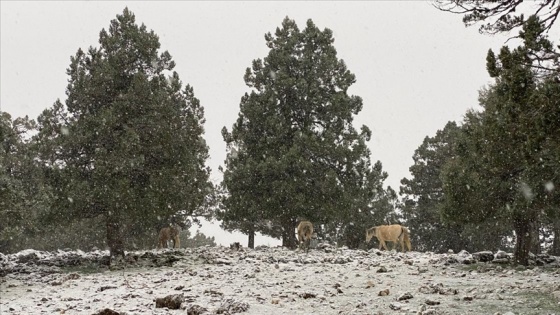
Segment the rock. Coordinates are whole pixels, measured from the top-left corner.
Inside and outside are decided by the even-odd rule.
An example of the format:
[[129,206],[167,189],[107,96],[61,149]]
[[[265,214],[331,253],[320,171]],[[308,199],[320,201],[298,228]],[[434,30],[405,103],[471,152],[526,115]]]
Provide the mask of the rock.
[[437,284],[429,283],[431,284],[421,286],[418,290],[420,293],[427,294],[433,294],[450,295],[454,295],[458,294],[458,290],[454,289],[446,288],[443,287],[443,284],[439,283]]
[[34,252],[29,252],[31,253],[19,255],[18,258],[17,262],[21,264],[32,262],[34,263],[38,261],[39,259],[38,255]]
[[100,311],[96,313],[93,314],[95,315],[121,315],[121,313],[110,309],[109,308],[105,308],[105,309]]
[[454,264],[459,262],[457,258],[453,257],[451,257],[447,259],[446,263],[449,264]]
[[496,259],[492,260],[492,263],[497,264],[506,264],[510,263],[509,259],[507,258],[494,258]]
[[300,293],[299,296],[305,299],[314,298],[316,297],[316,294],[315,293],[303,292],[305,293]]
[[556,262],[556,258],[547,254],[541,254],[537,255],[538,259],[543,261],[546,264],[551,264],[555,262]]
[[460,262],[463,264],[472,264],[476,263],[476,260],[472,258],[469,257],[464,259]]
[[332,262],[335,264],[345,264],[351,262],[352,260],[351,258],[344,256],[339,256],[341,257],[336,257]]
[[560,291],[556,290],[558,291],[554,291],[553,290],[552,295],[560,304]]
[[335,251],[335,249],[331,244],[323,242],[324,243],[319,243],[316,245],[316,249],[318,249],[322,250],[326,253],[331,253]]
[[508,258],[508,254],[506,252],[499,250],[498,250],[495,255],[494,259],[502,259],[506,258],[506,259]]
[[488,262],[493,260],[494,259],[494,255],[493,252],[489,251],[480,251],[482,252],[473,253],[473,258],[481,262]]
[[68,274],[66,277],[67,280],[75,280],[80,278],[80,275],[76,273],[70,273],[72,274]]
[[439,303],[441,302],[433,300],[429,299],[426,299],[425,304],[432,306],[437,305],[441,304]]
[[378,294],[378,296],[388,296],[390,293],[389,289],[387,289],[380,291]]
[[395,310],[401,310],[403,306],[403,304],[397,302],[393,302],[389,304],[390,309]]
[[169,295],[163,298],[156,298],[155,300],[156,304],[156,308],[157,308],[180,309],[182,302],[183,304],[184,298],[183,294],[177,294],[175,295]]
[[249,304],[245,302],[239,301],[237,301],[233,299],[226,299],[222,304],[216,311],[216,314],[231,314],[244,312],[248,310],[249,308]]
[[205,308],[201,306],[194,304],[196,305],[191,305],[186,309],[187,313],[187,315],[199,315],[207,312],[209,311]]
[[386,267],[382,266],[375,272],[380,273],[386,273],[388,271]]
[[219,297],[225,295],[221,292],[216,290],[208,289],[207,289],[204,291],[204,295],[205,294],[215,297]]
[[96,292],[100,292],[110,289],[115,289],[118,287],[114,286],[103,286],[99,288],[98,288]]
[[230,260],[225,258],[219,258],[215,260],[215,263],[217,264],[230,265],[234,263]]
[[406,292],[402,294],[397,297],[397,301],[399,301],[408,300],[413,298],[412,294],[408,293],[410,292]]

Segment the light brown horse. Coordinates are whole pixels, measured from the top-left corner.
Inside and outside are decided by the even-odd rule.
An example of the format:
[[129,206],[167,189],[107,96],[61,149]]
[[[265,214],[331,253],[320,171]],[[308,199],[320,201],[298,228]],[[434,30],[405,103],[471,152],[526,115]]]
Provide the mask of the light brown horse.
[[305,248],[307,253],[309,250],[311,239],[313,235],[313,226],[311,222],[307,221],[301,221],[298,226],[297,229],[298,240],[299,246],[300,249]]
[[411,252],[410,232],[407,227],[396,224],[393,225],[387,225],[377,226],[370,228],[366,230],[366,241],[368,244],[373,236],[374,236],[378,239],[379,243],[379,249],[383,249],[388,250],[387,246],[385,242],[388,241],[393,242],[393,249],[396,249],[397,242],[401,244],[401,249],[404,253],[405,250],[404,245],[406,244],[407,250]]

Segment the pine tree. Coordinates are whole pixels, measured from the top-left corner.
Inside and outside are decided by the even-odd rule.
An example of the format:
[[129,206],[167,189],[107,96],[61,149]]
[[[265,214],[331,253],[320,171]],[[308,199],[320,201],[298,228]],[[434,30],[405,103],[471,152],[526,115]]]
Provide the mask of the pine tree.
[[469,113],[467,117],[463,150],[458,151],[458,157],[446,165],[443,175],[445,197],[444,214],[448,220],[468,222],[481,222],[488,218],[497,218],[512,225],[516,235],[515,258],[517,263],[527,265],[530,251],[538,251],[538,230],[544,213],[551,217],[557,217],[551,209],[558,208],[559,200],[554,189],[547,188],[559,178],[558,149],[558,123],[559,111],[558,82],[554,75],[543,80],[531,64],[531,57],[539,47],[548,47],[552,45],[542,33],[542,23],[534,16],[529,18],[520,35],[525,44],[512,50],[504,45],[497,56],[490,50],[487,57],[487,68],[491,77],[495,78],[494,84],[481,92],[480,101],[485,111],[478,113]]
[[[388,174],[381,171],[381,163],[376,167],[370,163],[370,152],[366,145],[371,136],[370,130],[364,125],[359,132],[352,126],[353,117],[361,111],[363,105],[361,97],[349,95],[348,90],[355,81],[355,76],[347,69],[343,60],[338,60],[331,29],[319,30],[312,21],[308,19],[305,30],[300,31],[295,22],[286,17],[273,36],[270,32],[265,35],[266,44],[270,51],[264,60],[256,59],[246,71],[244,78],[247,85],[252,90],[241,98],[239,117],[229,133],[225,127],[222,131],[228,150],[224,173],[223,185],[227,192],[224,201],[224,220],[243,223],[237,226],[245,233],[252,233],[256,230],[275,237],[282,236],[284,246],[295,246],[295,227],[299,220],[308,219],[316,225],[346,221],[382,193],[379,187]],[[274,230],[268,223],[281,228]]]
[[0,112],[0,218],[0,252],[7,252],[19,250],[25,245],[28,238],[38,233],[40,227],[39,218],[39,213],[45,210],[48,202],[49,194],[48,187],[45,187],[42,174],[35,160],[36,154],[29,140],[30,136],[36,129],[36,123],[26,116],[13,120],[8,113]]
[[154,32],[136,24],[134,14],[125,8],[122,15],[111,21],[109,29],[100,31],[99,48],[90,47],[86,53],[80,49],[72,59],[68,70],[69,80],[65,105],[58,101],[39,117],[40,131],[36,140],[44,143],[41,157],[47,167],[51,184],[56,188],[57,196],[51,215],[63,220],[82,218],[104,217],[107,241],[112,257],[124,256],[126,236],[133,230],[154,230],[159,221],[164,221],[173,215],[186,216],[201,208],[212,187],[208,180],[210,170],[205,165],[208,154],[208,148],[203,137],[204,110],[194,95],[192,86],[186,85],[183,90],[178,74],[173,71],[175,64],[167,50],[158,55],[160,45],[158,37]]
[[471,224],[467,223],[445,222],[441,217],[440,210],[445,200],[445,196],[441,177],[445,165],[452,162],[457,156],[457,150],[461,150],[463,129],[454,122],[448,122],[442,130],[438,130],[434,137],[426,137],[413,156],[414,164],[409,168],[413,178],[402,178],[401,194],[403,198],[403,211],[409,228],[413,231],[411,238],[416,249],[423,251],[446,252],[449,248],[457,252],[464,249],[471,251],[503,249],[501,240],[508,235],[507,230],[498,227],[508,226],[491,219],[483,223]]

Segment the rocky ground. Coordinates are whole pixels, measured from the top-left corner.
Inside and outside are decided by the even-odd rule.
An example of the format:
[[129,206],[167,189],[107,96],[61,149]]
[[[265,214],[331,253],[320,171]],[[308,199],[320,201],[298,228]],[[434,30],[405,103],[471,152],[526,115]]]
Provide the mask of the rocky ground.
[[510,264],[511,254],[486,252],[470,254],[466,252],[441,254],[413,252],[402,253],[373,250],[368,251],[334,248],[324,243],[307,253],[280,248],[234,249],[222,247],[207,247],[192,249],[129,252],[123,267],[117,270],[107,268],[107,251],[82,252],[74,251],[41,252],[30,250],[8,255],[0,254],[0,314],[284,314],[556,314],[560,314],[560,258],[544,255],[533,257],[532,266],[526,268],[514,267]]

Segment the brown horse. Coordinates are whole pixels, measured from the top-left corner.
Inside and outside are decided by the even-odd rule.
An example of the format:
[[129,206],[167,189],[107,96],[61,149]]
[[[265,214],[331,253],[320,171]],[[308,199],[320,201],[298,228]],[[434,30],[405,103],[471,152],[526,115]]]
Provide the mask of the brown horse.
[[313,235],[313,226],[311,222],[307,221],[301,221],[298,226],[297,229],[299,248],[305,248],[307,253],[309,250],[311,239]]
[[180,246],[179,230],[177,227],[173,226],[168,226],[170,227],[165,227],[161,229],[159,233],[159,237],[158,248],[168,248],[168,241],[173,241],[173,248],[179,248]]

